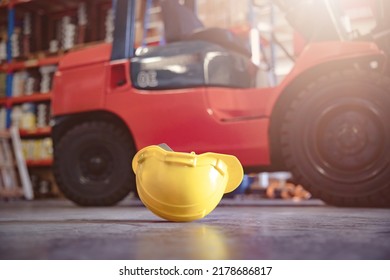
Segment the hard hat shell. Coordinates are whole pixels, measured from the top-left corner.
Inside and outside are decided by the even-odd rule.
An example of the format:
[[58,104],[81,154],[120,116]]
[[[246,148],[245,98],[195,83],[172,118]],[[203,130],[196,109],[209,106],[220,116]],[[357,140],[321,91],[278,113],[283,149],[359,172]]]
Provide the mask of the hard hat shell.
[[235,156],[213,153],[206,153],[198,155],[194,153],[186,153],[170,151],[164,149],[158,146],[153,145],[140,150],[135,156],[132,163],[133,170],[136,175],[137,190],[141,200],[147,208],[157,215],[165,219],[172,221],[190,221],[203,218],[213,210],[219,203],[224,193],[230,192],[237,188],[243,177],[243,170],[241,164]]

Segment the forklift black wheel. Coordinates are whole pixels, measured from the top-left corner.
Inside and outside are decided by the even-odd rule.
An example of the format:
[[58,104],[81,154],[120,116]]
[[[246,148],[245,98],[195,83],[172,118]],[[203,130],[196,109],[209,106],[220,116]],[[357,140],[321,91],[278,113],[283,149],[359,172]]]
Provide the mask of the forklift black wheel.
[[386,77],[374,73],[357,70],[350,70],[341,73],[337,72],[320,78],[299,93],[286,112],[281,131],[281,144],[283,155],[286,165],[291,171],[295,179],[307,189],[313,196],[321,199],[327,203],[339,206],[360,207],[390,207],[390,138],[390,80]]
[[65,133],[55,146],[54,151],[54,172],[59,188],[67,198],[79,205],[86,206],[107,206],[114,205],[128,195],[131,190],[135,189],[135,179],[131,166],[131,160],[135,153],[133,142],[127,132],[111,123],[103,122],[85,122],[75,126]]

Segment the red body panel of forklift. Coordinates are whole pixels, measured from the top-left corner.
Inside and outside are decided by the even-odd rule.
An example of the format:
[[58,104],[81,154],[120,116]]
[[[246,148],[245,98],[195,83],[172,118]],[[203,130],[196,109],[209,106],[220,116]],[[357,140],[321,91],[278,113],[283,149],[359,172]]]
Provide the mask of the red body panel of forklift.
[[239,89],[215,87],[207,87],[167,90],[140,90],[132,87],[130,76],[130,60],[110,61],[111,45],[105,44],[67,54],[60,63],[54,80],[52,110],[54,117],[92,111],[108,111],[119,117],[128,127],[133,137],[137,150],[152,144],[166,143],[177,151],[194,151],[198,153],[209,151],[236,155],[244,166],[270,165],[269,125],[274,106],[279,97],[288,86],[292,82],[301,74],[322,63],[357,57],[377,55],[381,53],[374,44],[353,42],[325,42],[308,45],[297,60],[294,68],[279,86],[272,88],[259,88]]

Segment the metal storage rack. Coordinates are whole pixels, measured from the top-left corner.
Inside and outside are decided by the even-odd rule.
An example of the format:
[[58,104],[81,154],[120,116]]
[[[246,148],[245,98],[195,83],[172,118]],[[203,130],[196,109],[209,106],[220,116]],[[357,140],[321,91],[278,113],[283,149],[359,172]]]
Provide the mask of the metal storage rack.
[[[0,26],[6,27],[6,61],[0,61],[0,71],[5,77],[5,96],[0,96],[0,110],[5,110],[5,123],[1,127],[9,128],[12,122],[11,117],[13,107],[25,104],[46,104],[48,111],[51,98],[49,74],[39,73],[39,69],[57,65],[64,53],[73,49],[80,48],[103,41],[104,35],[99,30],[99,24],[91,24],[87,26],[87,19],[92,22],[100,22],[104,21],[105,14],[112,4],[111,0],[102,0],[98,1],[90,0],[61,0],[57,1],[41,0],[9,0],[0,2]],[[74,20],[78,15],[78,36],[74,35],[72,48],[64,48],[49,52],[49,41],[57,38],[55,29],[62,17]],[[31,72],[40,75],[36,82],[43,80],[42,76],[47,75],[44,88],[35,85],[27,94],[25,88],[21,91],[17,91],[15,86],[18,73],[26,73]],[[21,40],[28,41],[28,51],[16,51],[20,55],[15,55],[15,34],[20,28],[21,19],[28,14],[29,16],[29,27],[21,32],[34,33],[34,41],[24,33]],[[45,126],[34,126],[30,129],[20,129],[21,138],[34,139],[49,138],[52,131],[48,121]],[[52,162],[51,158],[32,160],[27,161],[29,167],[51,166]],[[84,14],[80,14],[80,3],[84,3]]]

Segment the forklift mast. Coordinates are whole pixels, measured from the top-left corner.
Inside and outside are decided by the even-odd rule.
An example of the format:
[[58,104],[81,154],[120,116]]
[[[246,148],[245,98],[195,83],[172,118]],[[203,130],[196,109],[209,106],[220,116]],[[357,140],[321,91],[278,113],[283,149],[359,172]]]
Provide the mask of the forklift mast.
[[136,8],[136,0],[115,0],[113,3],[114,8],[115,20],[114,24],[115,24],[113,45],[112,47],[111,60],[126,59],[130,58],[134,55],[135,30]]

